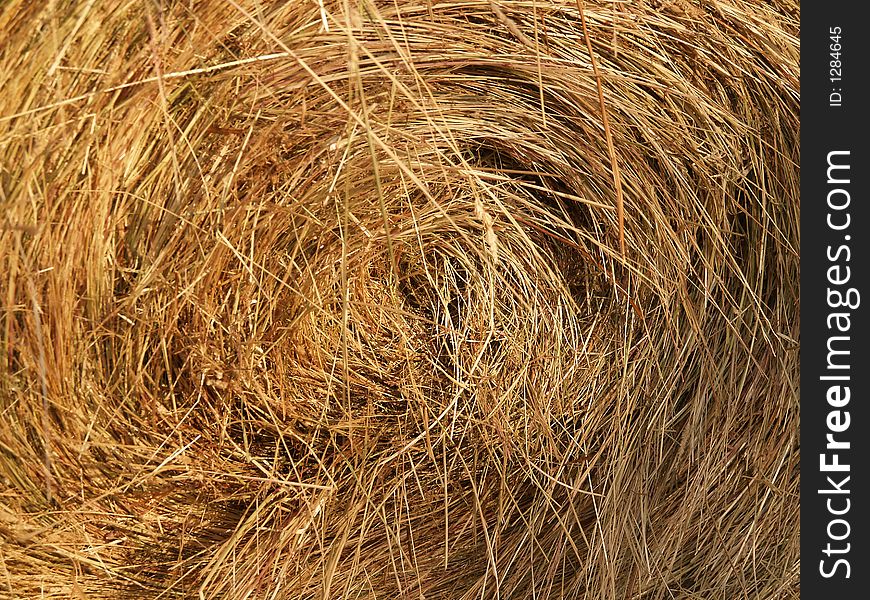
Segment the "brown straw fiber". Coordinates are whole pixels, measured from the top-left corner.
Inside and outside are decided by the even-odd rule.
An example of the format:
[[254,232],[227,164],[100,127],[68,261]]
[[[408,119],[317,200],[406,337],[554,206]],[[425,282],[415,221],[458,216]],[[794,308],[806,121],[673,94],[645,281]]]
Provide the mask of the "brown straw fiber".
[[0,10],[0,599],[101,599],[725,599],[799,597],[798,224],[799,7],[796,0],[577,2],[573,0],[5,0]]

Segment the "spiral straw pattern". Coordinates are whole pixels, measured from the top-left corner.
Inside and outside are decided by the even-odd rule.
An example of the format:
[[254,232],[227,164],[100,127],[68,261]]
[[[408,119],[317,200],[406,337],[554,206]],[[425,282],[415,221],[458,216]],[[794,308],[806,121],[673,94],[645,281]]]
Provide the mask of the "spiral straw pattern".
[[457,599],[595,599],[796,598],[799,592],[798,286],[799,266],[799,6],[794,1],[321,0],[78,0],[48,4],[9,0],[0,7],[0,282],[0,598]]

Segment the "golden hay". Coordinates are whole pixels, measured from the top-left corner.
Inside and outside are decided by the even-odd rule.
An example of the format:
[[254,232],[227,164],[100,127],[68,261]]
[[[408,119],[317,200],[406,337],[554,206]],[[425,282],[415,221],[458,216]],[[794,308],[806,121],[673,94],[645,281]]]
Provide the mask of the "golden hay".
[[0,598],[527,599],[796,598],[799,592],[798,237],[798,4],[796,0],[581,2],[549,0],[165,0],[37,2],[8,0],[0,8],[0,315]]

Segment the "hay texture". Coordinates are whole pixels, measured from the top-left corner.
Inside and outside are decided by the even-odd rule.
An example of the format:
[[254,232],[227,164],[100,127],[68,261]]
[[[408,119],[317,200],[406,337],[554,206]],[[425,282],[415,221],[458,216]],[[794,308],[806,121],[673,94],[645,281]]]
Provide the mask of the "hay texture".
[[580,2],[547,0],[80,0],[44,2],[6,0],[0,14],[0,598],[455,599],[794,599],[799,592],[798,249],[798,3],[786,0]]

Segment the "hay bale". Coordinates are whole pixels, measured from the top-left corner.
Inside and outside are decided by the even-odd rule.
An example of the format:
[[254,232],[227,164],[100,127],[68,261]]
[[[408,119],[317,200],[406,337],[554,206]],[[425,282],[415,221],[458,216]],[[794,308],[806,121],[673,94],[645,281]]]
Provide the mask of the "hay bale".
[[657,1],[643,2],[493,1],[123,2],[83,0],[47,4],[8,0],[0,10],[0,204],[0,299],[0,598],[784,598],[798,595],[798,216],[798,3],[789,0]]

